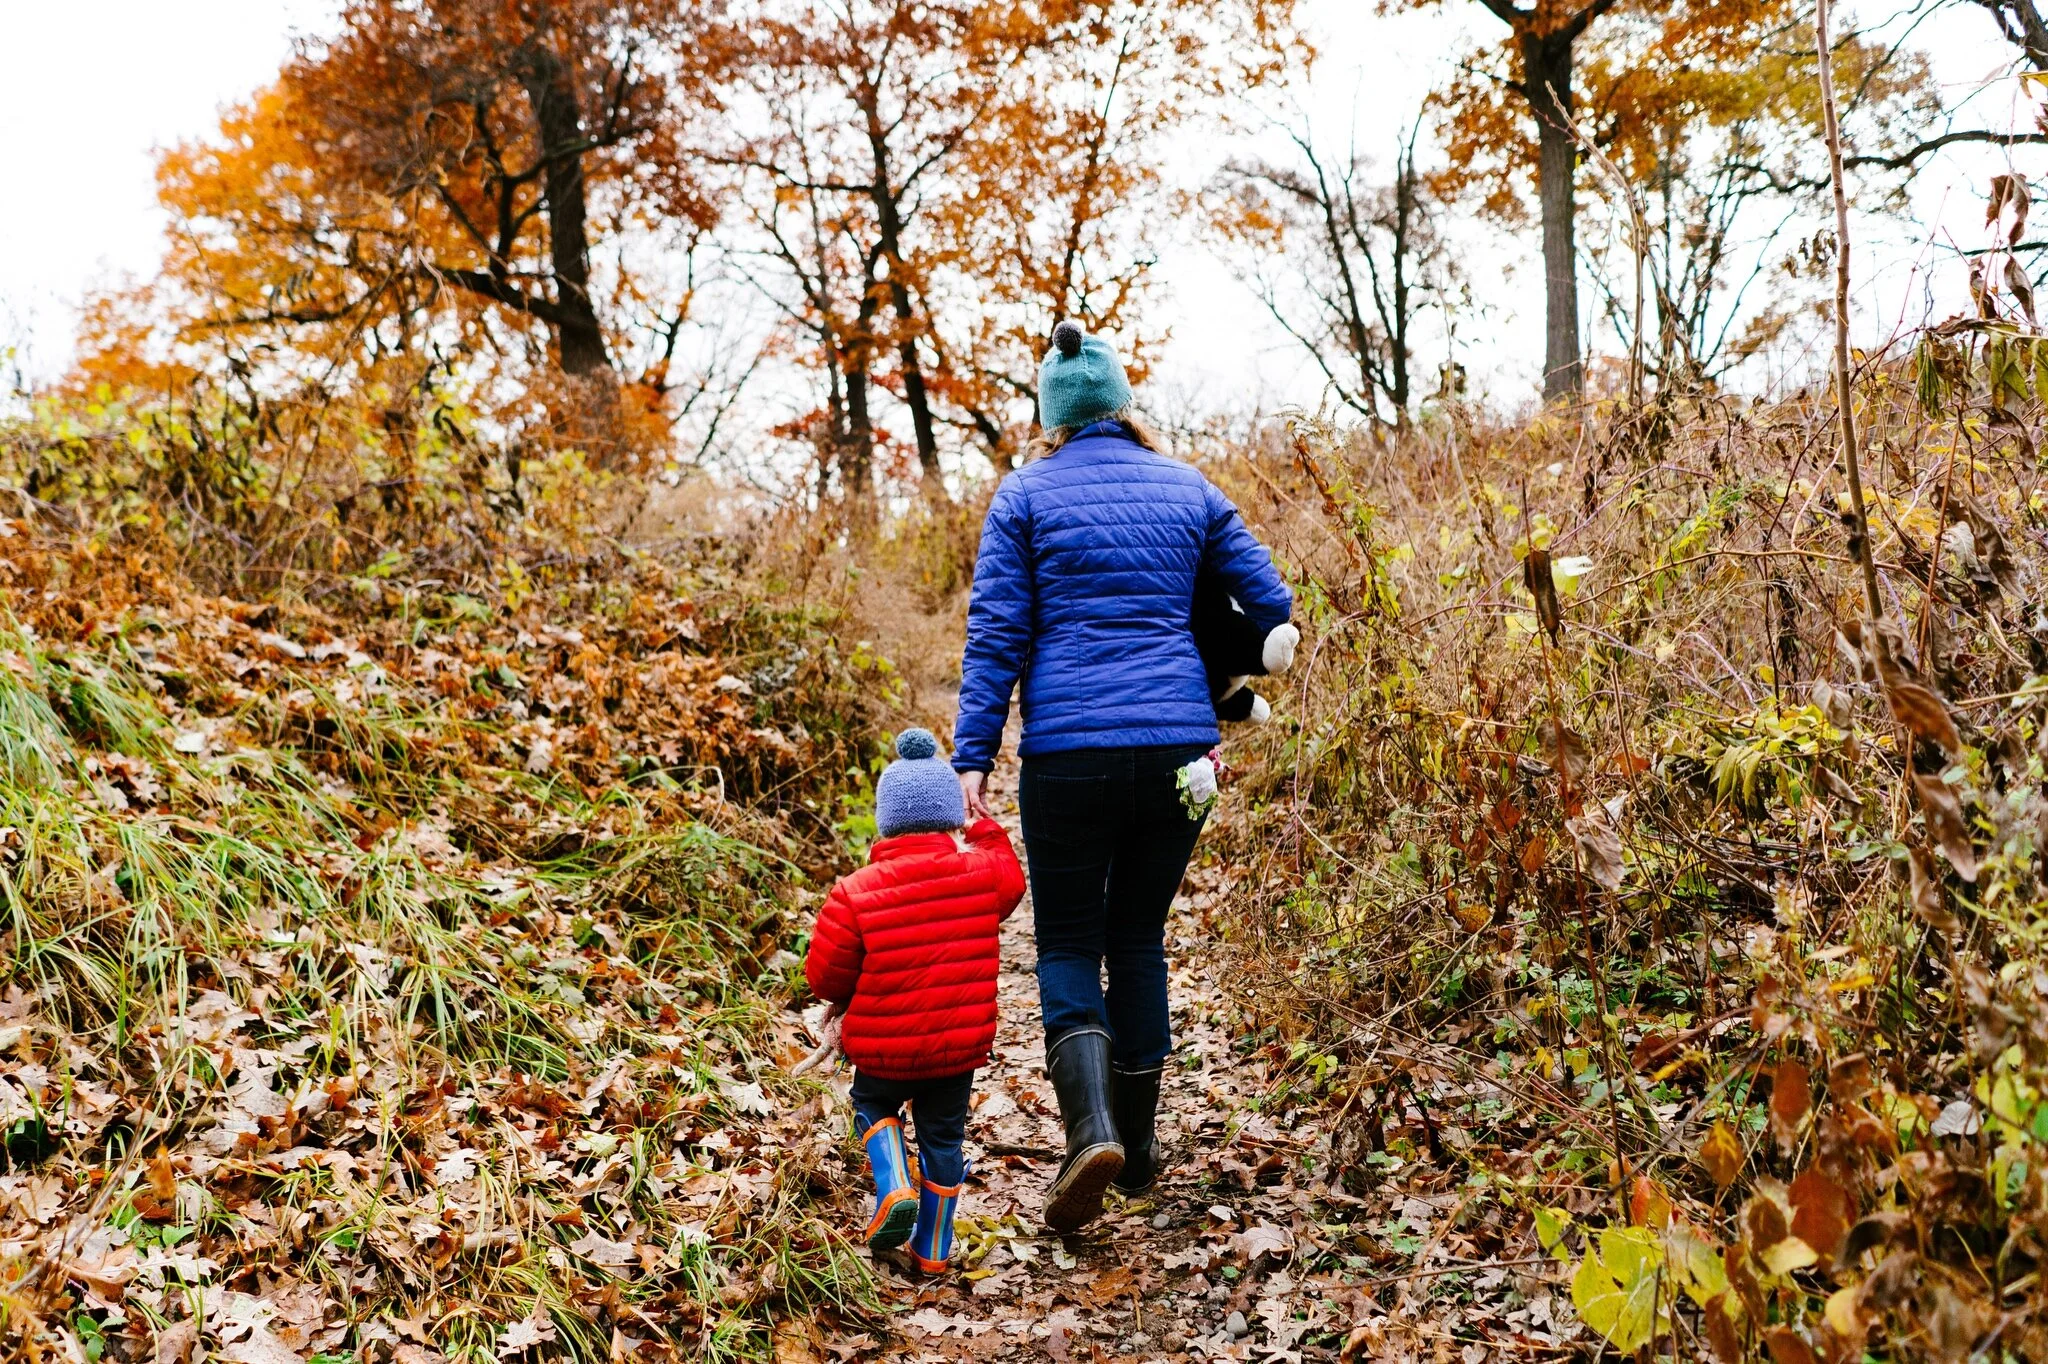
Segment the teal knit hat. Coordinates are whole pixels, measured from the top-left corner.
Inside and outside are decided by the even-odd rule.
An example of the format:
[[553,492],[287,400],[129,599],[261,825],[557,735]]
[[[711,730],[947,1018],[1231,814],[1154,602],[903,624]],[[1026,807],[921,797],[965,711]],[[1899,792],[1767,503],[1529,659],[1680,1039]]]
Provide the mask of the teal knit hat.
[[1039,379],[1040,423],[1045,428],[1076,428],[1123,410],[1133,400],[1130,386],[1115,352],[1107,342],[1086,335],[1080,324],[1070,320],[1059,323],[1052,332],[1054,345],[1041,364]]

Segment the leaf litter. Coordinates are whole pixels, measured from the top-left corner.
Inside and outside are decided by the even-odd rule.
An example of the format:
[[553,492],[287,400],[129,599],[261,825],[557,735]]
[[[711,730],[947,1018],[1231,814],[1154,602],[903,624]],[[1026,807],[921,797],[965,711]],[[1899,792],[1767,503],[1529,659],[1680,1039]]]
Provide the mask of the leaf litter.
[[[810,727],[859,710],[860,667],[838,652],[814,614],[779,617],[721,586],[714,565],[573,562],[523,608],[423,593],[409,618],[214,597],[139,555],[95,564],[30,522],[15,522],[0,573],[13,614],[0,619],[0,882],[11,902],[9,979],[0,990],[0,1263],[12,1277],[11,1341],[68,1357],[264,1363],[646,1355],[743,1359],[767,1347],[774,1319],[796,1308],[860,1312],[871,1281],[809,1202],[825,1146],[805,1094],[777,1071],[805,890],[843,855],[790,781],[808,769],[845,767],[844,740]],[[791,660],[826,688],[794,693],[773,671]]]

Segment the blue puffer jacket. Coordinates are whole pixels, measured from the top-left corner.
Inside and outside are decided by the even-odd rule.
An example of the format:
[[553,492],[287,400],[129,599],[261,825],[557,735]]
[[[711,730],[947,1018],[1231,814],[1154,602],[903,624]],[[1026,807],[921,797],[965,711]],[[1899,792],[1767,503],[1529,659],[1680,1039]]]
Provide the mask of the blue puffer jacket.
[[960,771],[992,769],[1015,686],[1022,677],[1023,756],[1085,748],[1215,743],[1220,733],[1190,623],[1195,577],[1204,564],[1214,569],[1251,619],[1266,631],[1290,618],[1291,593],[1230,502],[1197,469],[1138,445],[1113,423],[1097,423],[1052,455],[1008,475],[995,494],[984,524],[971,594],[953,764]]

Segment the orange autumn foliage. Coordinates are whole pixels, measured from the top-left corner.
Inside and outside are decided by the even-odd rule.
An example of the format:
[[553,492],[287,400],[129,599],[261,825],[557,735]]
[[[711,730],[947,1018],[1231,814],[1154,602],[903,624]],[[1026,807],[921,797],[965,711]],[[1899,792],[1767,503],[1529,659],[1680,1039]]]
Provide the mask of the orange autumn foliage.
[[[1738,129],[1751,138],[1761,174],[1777,173],[1788,180],[1806,173],[1815,156],[1820,119],[1810,35],[1795,8],[1781,0],[1728,0],[1710,5],[1618,6],[1589,31],[1575,57],[1573,117],[1580,127],[1638,186],[1693,169],[1715,134]],[[1433,97],[1445,139],[1446,165],[1432,180],[1443,193],[1478,197],[1485,211],[1511,224],[1526,221],[1537,154],[1528,101],[1514,86],[1524,77],[1519,42],[1513,38],[1470,56],[1454,79]],[[1933,106],[1925,59],[1892,51],[1885,43],[1852,34],[1839,47],[1834,58],[1843,84],[1858,91],[1868,133],[1861,150],[1874,153],[1904,145]]]
[[218,136],[170,150],[159,165],[159,198],[174,220],[161,275],[150,287],[97,307],[82,345],[81,382],[157,388],[199,372],[260,373],[281,384],[420,386],[458,372],[511,416],[548,413],[612,444],[658,401],[662,373],[631,375],[622,400],[618,360],[634,327],[679,326],[688,303],[630,264],[633,249],[688,249],[716,217],[687,153],[694,121],[709,110],[704,77],[724,46],[714,14],[702,8],[595,0],[421,0],[357,0],[342,11],[334,37],[302,44],[273,85],[224,115]]
[[[757,13],[747,54],[733,63],[734,137],[714,155],[743,175],[741,241],[759,243],[757,272],[785,309],[798,364],[817,376],[820,403],[783,429],[814,446],[820,470],[856,501],[867,497],[876,468],[916,477],[938,497],[941,445],[969,441],[1000,470],[1016,460],[1033,418],[1036,366],[1053,323],[1070,315],[1112,332],[1140,371],[1150,333],[1131,330],[1151,261],[1148,216],[1161,210],[1163,135],[1271,73],[1289,48],[1292,0],[1236,0],[1225,6],[1119,0],[1044,0],[1026,5],[960,0],[942,4],[858,3],[836,8],[792,0]],[[891,406],[908,420],[901,438],[883,422]]]
[[[1115,336],[1139,376],[1156,333],[1139,322],[1157,222],[1167,218],[1166,137],[1199,112],[1217,116],[1297,53],[1290,0],[1035,0],[1031,3],[778,0],[746,10],[625,0],[350,0],[330,37],[302,43],[275,83],[225,114],[217,134],[164,155],[158,192],[174,226],[158,278],[95,304],[83,340],[76,387],[171,397],[202,378],[285,392],[449,393],[509,429],[588,449],[602,465],[675,445],[670,428],[694,404],[721,412],[751,371],[731,356],[748,351],[798,374],[817,399],[771,434],[814,447],[822,480],[863,499],[878,476],[915,479],[943,503],[943,474],[972,450],[1003,469],[1017,460],[1034,418],[1036,366],[1052,324],[1071,315]],[[769,321],[734,324],[703,290],[709,278],[732,299],[768,300]],[[724,326],[709,363],[677,344],[686,329]]]

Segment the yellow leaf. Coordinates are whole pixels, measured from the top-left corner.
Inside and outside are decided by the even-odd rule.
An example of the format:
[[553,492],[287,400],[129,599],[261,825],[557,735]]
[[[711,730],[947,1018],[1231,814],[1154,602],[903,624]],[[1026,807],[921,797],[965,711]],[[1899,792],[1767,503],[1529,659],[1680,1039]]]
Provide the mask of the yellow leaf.
[[1764,1250],[1761,1259],[1765,1267],[1773,1274],[1784,1275],[1813,1264],[1818,1258],[1812,1247],[1796,1236],[1789,1236]]
[[1730,1288],[1722,1252],[1709,1239],[1688,1223],[1677,1220],[1666,1233],[1666,1246],[1674,1274],[1689,1297],[1701,1307]]
[[1835,1291],[1826,1302],[1823,1319],[1836,1336],[1844,1340],[1860,1339],[1862,1328],[1858,1303],[1858,1288],[1846,1287]]
[[1622,1354],[1632,1353],[1654,1338],[1662,1321],[1658,1306],[1658,1278],[1664,1259],[1663,1249],[1654,1234],[1642,1228],[1607,1228],[1600,1235],[1598,1249],[1590,1248],[1572,1280],[1571,1298],[1582,1320]]
[[1552,563],[1553,579],[1558,590],[1568,596],[1575,595],[1583,578],[1594,569],[1594,561],[1590,556],[1576,555],[1557,558]]
[[1718,1188],[1725,1189],[1739,1175],[1743,1162],[1743,1155],[1740,1142],[1731,1126],[1725,1120],[1717,1120],[1702,1143],[1698,1157]]
[[1566,1209],[1537,1206],[1534,1211],[1533,1218],[1541,1246],[1546,1252],[1560,1259],[1568,1258],[1562,1242],[1573,1221],[1572,1215]]
[[1915,507],[1899,515],[1897,519],[1902,529],[1922,540],[1930,540],[1938,536],[1940,529],[1939,515],[1934,509],[1923,505]]

